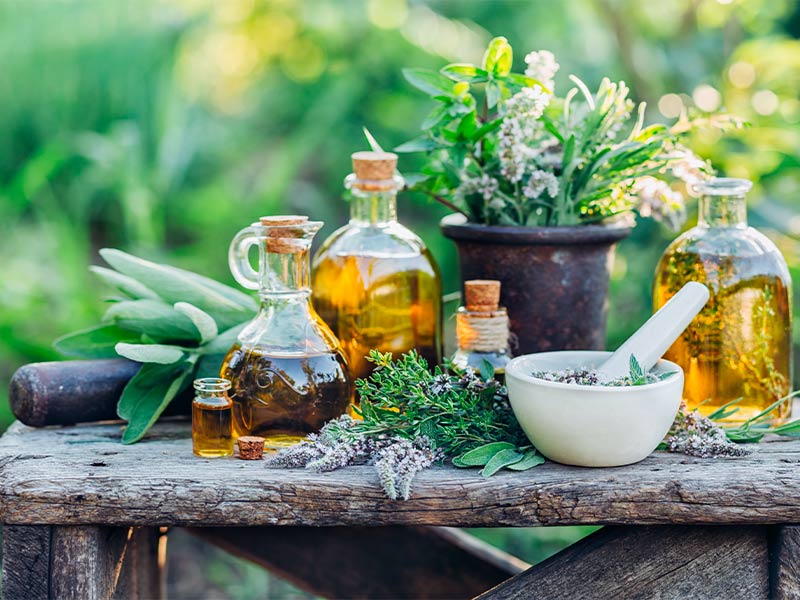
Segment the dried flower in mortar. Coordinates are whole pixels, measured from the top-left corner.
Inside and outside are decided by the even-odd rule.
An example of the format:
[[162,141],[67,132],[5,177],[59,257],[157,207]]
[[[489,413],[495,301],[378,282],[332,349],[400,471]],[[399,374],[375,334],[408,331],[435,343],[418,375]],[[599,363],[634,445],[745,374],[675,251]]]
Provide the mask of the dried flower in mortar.
[[629,372],[626,376],[602,382],[595,370],[586,368],[568,368],[557,371],[548,371],[544,370],[531,372],[531,376],[541,380],[590,386],[611,386],[611,387],[644,385],[664,380],[672,376],[676,372],[658,373],[650,371],[644,372],[635,356],[631,354]]
[[280,452],[268,461],[268,466],[290,468],[304,467],[316,471],[326,471],[354,464],[374,464],[384,491],[392,499],[409,497],[414,475],[449,456],[458,467],[485,466],[482,472],[486,477],[505,467],[520,470],[530,468],[544,461],[528,443],[508,404],[505,388],[494,379],[490,366],[482,369],[483,379],[469,370],[460,371],[436,367],[432,373],[424,360],[413,350],[392,362],[392,355],[371,351],[369,360],[377,366],[371,377],[357,381],[362,421],[345,416],[330,422],[317,434],[312,434],[304,441]]

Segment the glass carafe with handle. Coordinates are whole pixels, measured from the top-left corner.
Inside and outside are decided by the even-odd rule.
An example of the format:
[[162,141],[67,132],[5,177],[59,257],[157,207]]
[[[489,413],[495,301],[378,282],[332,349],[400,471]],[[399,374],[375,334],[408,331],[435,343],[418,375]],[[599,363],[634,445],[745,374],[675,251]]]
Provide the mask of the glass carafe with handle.
[[[748,226],[745,197],[752,185],[746,179],[717,178],[695,185],[695,191],[700,195],[698,224],[671,243],[660,260],[655,277],[654,303],[657,310],[688,281],[699,281],[709,288],[711,296],[705,307],[664,356],[682,366],[685,372],[684,396],[688,406],[708,414],[738,399],[726,421],[739,422],[755,416],[788,394],[792,385],[791,280],[786,263],[776,245],[757,230]],[[791,406],[786,402],[768,415],[776,421],[789,416]]]
[[[347,412],[353,397],[353,385],[346,359],[334,334],[314,310],[311,304],[309,253],[312,239],[322,225],[303,216],[277,216],[264,218],[235,235],[229,250],[230,268],[237,282],[247,289],[257,289],[260,297],[260,309],[256,317],[244,327],[223,362],[221,376],[231,381],[230,395],[233,402],[234,429],[237,436],[252,435],[264,437],[266,446],[272,448],[293,444],[310,433],[318,431],[326,422]],[[259,264],[258,271],[250,265],[249,252],[252,246],[258,247]]]

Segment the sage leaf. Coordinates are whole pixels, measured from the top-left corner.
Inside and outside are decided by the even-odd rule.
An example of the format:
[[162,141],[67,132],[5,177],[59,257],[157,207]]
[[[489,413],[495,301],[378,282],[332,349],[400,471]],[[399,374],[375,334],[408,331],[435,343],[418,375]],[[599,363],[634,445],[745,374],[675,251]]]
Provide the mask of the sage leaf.
[[482,359],[479,369],[481,377],[486,381],[491,380],[495,374],[495,370],[493,365],[486,359]]
[[188,317],[193,323],[200,335],[200,342],[205,343],[217,337],[218,333],[218,328],[214,319],[206,312],[187,302],[178,302],[174,304],[174,309]]
[[544,457],[540,454],[539,454],[535,448],[529,448],[524,454],[522,459],[518,462],[506,466],[506,468],[516,471],[523,471],[534,467],[544,463],[545,461]]
[[137,362],[146,363],[171,364],[178,362],[183,358],[185,353],[182,348],[174,346],[158,344],[133,344],[120,342],[115,347],[116,352],[121,356]]
[[514,450],[515,446],[508,442],[493,442],[481,446],[467,452],[459,457],[460,462],[468,466],[485,466],[499,451],[510,449]]
[[117,411],[119,416],[128,421],[121,441],[126,444],[134,443],[142,438],[172,400],[187,386],[193,371],[193,364],[187,360],[178,364],[164,365],[149,363],[142,366],[138,372],[127,384],[119,401]]
[[462,457],[454,457],[452,460],[452,464],[457,467],[460,468],[469,468],[473,467],[473,465],[469,465],[464,463],[461,458]]
[[255,301],[248,295],[209,278],[181,269],[144,260],[115,249],[106,248],[100,251],[101,256],[116,270],[137,280],[157,293],[161,299],[170,304],[182,301],[188,302],[212,315],[220,327],[225,328],[230,327],[250,318],[257,308]]
[[80,358],[90,359],[103,358],[117,358],[118,356],[115,350],[115,345],[120,341],[136,342],[140,341],[140,335],[123,329],[114,324],[102,324],[65,335],[55,340],[53,346],[59,352],[65,355]]
[[226,354],[230,349],[238,340],[239,333],[243,330],[247,323],[243,323],[222,332],[211,341],[203,345],[200,349],[200,354]]
[[498,452],[487,462],[480,474],[484,477],[490,477],[503,468],[519,462],[523,459],[524,455],[513,448],[511,449],[505,449]]
[[88,269],[96,275],[106,283],[117,289],[124,294],[130,299],[160,299],[154,291],[135,279],[122,274],[114,270],[99,266],[90,266]]
[[121,328],[145,334],[160,341],[174,340],[189,341],[199,341],[200,335],[193,323],[187,316],[178,312],[171,306],[159,301],[143,299],[139,300],[125,301],[112,305],[105,313],[104,320],[114,322]]

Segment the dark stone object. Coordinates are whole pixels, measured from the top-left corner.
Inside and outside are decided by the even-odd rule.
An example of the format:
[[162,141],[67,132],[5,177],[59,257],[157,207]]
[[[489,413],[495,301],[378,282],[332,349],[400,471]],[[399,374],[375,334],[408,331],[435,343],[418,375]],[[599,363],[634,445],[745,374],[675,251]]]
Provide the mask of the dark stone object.
[[[14,416],[26,425],[38,427],[117,419],[116,405],[126,384],[138,371],[141,365],[126,359],[97,359],[34,363],[23,366],[14,373],[9,386],[9,400]],[[174,399],[164,414],[190,414],[190,394],[183,394],[181,398]]]
[[603,350],[605,341],[610,270],[616,243],[631,233],[630,223],[552,227],[493,226],[468,223],[464,215],[452,214],[443,218],[440,224],[443,234],[457,244],[462,281],[473,279],[495,279],[502,282],[501,304],[507,308],[512,331],[517,337],[518,347],[511,349],[515,355],[567,349]]

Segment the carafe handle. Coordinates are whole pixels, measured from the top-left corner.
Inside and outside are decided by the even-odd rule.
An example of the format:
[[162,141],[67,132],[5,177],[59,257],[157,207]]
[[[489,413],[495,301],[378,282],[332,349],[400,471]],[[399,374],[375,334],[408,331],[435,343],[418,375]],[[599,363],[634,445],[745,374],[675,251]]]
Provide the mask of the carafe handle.
[[236,281],[242,286],[247,289],[256,290],[260,288],[259,277],[259,272],[252,267],[249,256],[249,252],[251,247],[260,243],[264,236],[254,227],[248,227],[238,232],[234,237],[229,247],[228,257],[229,267]]

